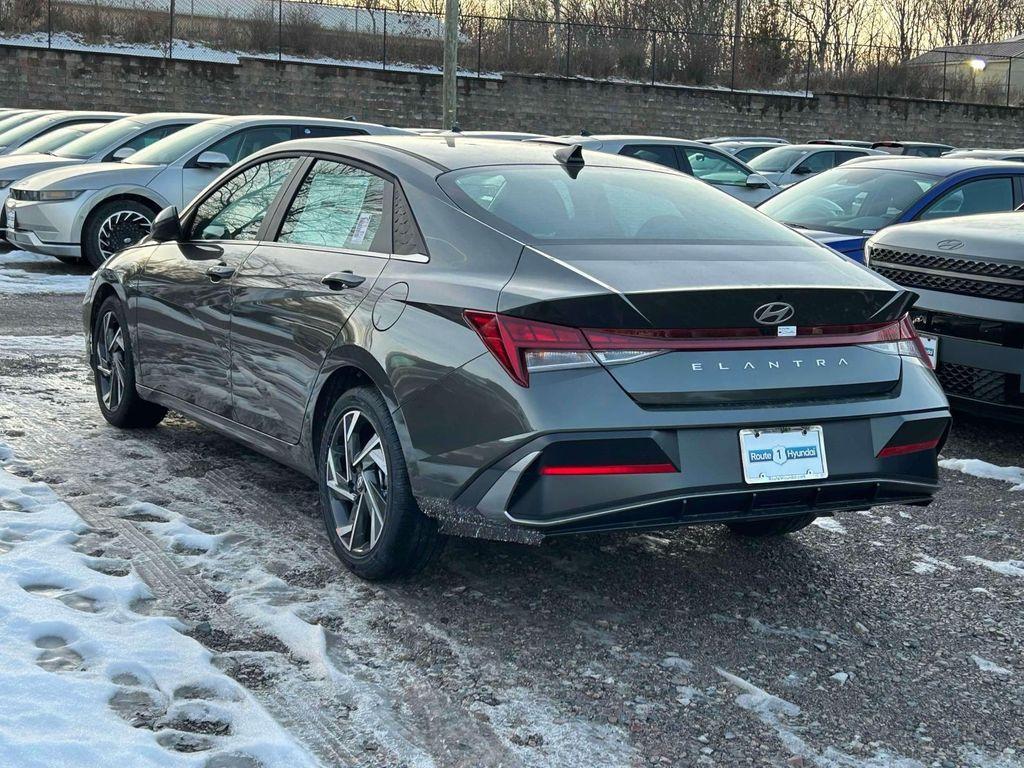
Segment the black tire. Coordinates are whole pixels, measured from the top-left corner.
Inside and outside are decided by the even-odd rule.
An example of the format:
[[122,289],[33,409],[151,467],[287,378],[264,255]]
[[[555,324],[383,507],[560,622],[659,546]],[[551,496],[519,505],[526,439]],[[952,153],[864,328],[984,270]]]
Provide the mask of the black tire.
[[[341,395],[333,405],[325,423],[317,453],[317,473],[320,489],[321,507],[328,536],[338,557],[356,576],[373,581],[412,575],[422,570],[442,548],[446,537],[438,533],[436,521],[423,514],[413,496],[404,455],[397,432],[383,397],[373,387],[358,387]],[[367,456],[368,469],[349,467],[347,459],[334,457],[345,452],[342,431],[351,424],[354,419],[353,440],[375,433],[382,451],[375,466]],[[377,538],[373,540],[374,521],[370,496],[379,500],[373,503],[385,510],[382,524],[376,526]],[[329,454],[334,464],[334,491],[330,486]],[[364,532],[366,537],[356,547],[356,535]],[[347,523],[349,544],[342,540]],[[387,466],[383,471],[379,465],[381,461]],[[375,496],[371,491],[370,484],[377,490]],[[370,437],[364,441],[368,445],[374,439]],[[360,517],[364,508],[368,514]]]
[[786,517],[747,521],[727,524],[730,531],[736,535],[750,537],[770,537],[784,535],[798,531],[808,526],[816,519],[817,515],[811,514],[804,514]]
[[[167,408],[142,399],[136,389],[132,345],[125,312],[120,300],[115,296],[110,296],[101,305],[95,316],[92,332],[92,343],[89,356],[100,410],[108,423],[120,428],[151,428],[160,423],[167,413]],[[114,341],[118,331],[121,335],[119,344]]]
[[[94,269],[99,268],[106,259],[100,243],[101,229],[106,221],[120,214],[125,219],[124,232],[117,238],[115,251],[133,244],[150,231],[156,212],[149,206],[133,200],[115,200],[99,206],[90,214],[84,225],[82,235],[82,249],[83,257]],[[142,219],[149,223],[143,225]]]

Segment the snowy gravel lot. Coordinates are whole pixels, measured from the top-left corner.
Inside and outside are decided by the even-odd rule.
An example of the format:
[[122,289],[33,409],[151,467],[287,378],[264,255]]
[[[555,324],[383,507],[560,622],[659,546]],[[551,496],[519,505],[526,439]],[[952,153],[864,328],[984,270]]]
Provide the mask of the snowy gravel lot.
[[84,272],[25,255],[0,253],[0,742],[0,766],[193,766],[205,768],[297,768],[301,766],[898,766],[1024,766],[1024,472],[1024,430],[960,418],[945,452],[944,492],[929,509],[892,507],[828,518],[782,542],[741,542],[715,526],[651,534],[571,538],[536,547],[453,540],[438,563],[415,580],[382,586],[360,583],[337,564],[321,528],[313,483],[176,415],[151,432],[121,433],[102,422],[86,370],[79,321]]

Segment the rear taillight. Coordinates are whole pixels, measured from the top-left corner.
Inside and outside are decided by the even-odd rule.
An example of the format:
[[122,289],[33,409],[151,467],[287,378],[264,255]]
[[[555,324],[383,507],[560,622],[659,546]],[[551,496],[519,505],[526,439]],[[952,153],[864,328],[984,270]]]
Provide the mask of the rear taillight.
[[797,348],[867,345],[914,360],[931,369],[931,361],[908,316],[894,322],[885,323],[798,327],[788,335],[768,335],[763,328],[661,329],[578,329],[489,312],[466,310],[464,316],[492,354],[518,384],[529,386],[529,372],[562,368],[629,363],[666,352],[679,350],[698,351]]
[[645,474],[658,474],[673,473],[678,471],[673,464],[665,462],[657,463],[629,464],[608,464],[552,465],[541,466],[539,473],[543,476],[583,476],[606,475]]
[[598,364],[590,353],[590,348],[581,331],[572,328],[487,312],[466,310],[463,316],[480,337],[489,351],[516,382],[525,387],[529,385],[529,371]]
[[881,458],[900,456],[923,451],[928,451],[936,449],[940,441],[940,438],[931,439],[912,443],[889,445],[884,448],[878,453],[878,457]]

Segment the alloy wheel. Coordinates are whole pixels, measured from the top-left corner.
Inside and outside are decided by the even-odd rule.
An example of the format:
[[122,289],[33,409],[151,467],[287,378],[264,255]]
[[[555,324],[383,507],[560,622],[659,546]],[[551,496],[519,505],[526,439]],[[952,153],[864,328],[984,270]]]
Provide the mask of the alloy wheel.
[[95,359],[95,368],[99,384],[102,401],[107,410],[116,411],[124,396],[127,378],[126,367],[126,347],[123,331],[114,312],[109,310],[101,320],[98,333],[94,341]]
[[137,242],[150,233],[152,226],[152,222],[140,212],[132,210],[120,210],[110,215],[101,223],[97,235],[97,246],[104,259],[108,258],[116,252]]
[[355,555],[365,555],[375,547],[382,533],[387,513],[387,501],[389,475],[384,446],[373,425],[364,413],[356,408],[344,413],[330,441],[326,459],[326,482],[336,534],[343,547]]

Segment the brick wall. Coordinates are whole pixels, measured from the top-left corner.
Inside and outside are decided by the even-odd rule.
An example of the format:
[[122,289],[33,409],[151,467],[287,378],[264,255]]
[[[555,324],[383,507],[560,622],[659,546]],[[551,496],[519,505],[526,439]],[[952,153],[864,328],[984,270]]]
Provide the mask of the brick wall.
[[[501,80],[467,78],[460,81],[460,122],[464,128],[528,130],[547,134],[579,131],[663,134],[684,137],[739,133],[781,135],[795,141],[828,136],[873,139],[896,138],[942,141],[960,146],[1024,147],[1024,109],[941,103],[919,100],[823,94],[810,98],[676,87],[616,84],[560,78],[510,75]],[[217,64],[0,46],[0,106],[109,109],[133,111],[186,110],[229,114],[264,113],[345,116],[397,125],[430,126],[439,124],[440,78],[434,75],[242,59],[240,64]]]

